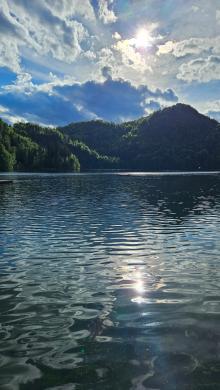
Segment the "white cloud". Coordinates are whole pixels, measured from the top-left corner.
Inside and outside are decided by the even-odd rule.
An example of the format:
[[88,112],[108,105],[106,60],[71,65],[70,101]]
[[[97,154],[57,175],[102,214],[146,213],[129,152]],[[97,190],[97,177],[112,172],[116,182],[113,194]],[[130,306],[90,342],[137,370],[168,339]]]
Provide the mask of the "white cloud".
[[33,83],[32,82],[32,78],[30,74],[26,73],[19,73],[16,80],[13,84],[2,87],[3,90],[9,92],[16,92],[20,93],[21,92],[27,94],[31,94],[35,89],[35,87]]
[[120,40],[121,39],[121,35],[117,32],[116,32],[112,34],[112,38],[116,40]]
[[133,39],[129,40],[119,40],[114,46],[113,44],[113,49],[120,53],[123,64],[136,70],[142,73],[146,71],[147,70],[152,70],[151,68],[145,59],[145,57],[138,52],[133,45]]
[[0,106],[0,114],[7,112],[8,112],[8,109],[5,107],[1,105]]
[[220,100],[207,100],[209,101],[200,102],[198,109],[206,115],[210,116],[211,118],[215,119],[220,122]]
[[109,8],[113,5],[113,0],[100,0],[98,1],[99,5],[99,17],[101,21],[103,21],[104,24],[115,23],[117,19],[117,17],[114,12],[113,9]]
[[20,66],[20,60],[18,47],[15,41],[9,37],[3,36],[5,35],[0,35],[0,67],[7,67],[16,73],[19,73],[21,69]]
[[197,12],[199,11],[199,7],[196,5],[192,5],[191,10],[192,8],[192,11],[196,13]]
[[216,11],[216,19],[218,24],[220,24],[220,9]]
[[165,44],[161,45],[158,46],[158,48],[157,55],[166,54],[173,52],[174,47],[175,43],[172,41],[167,41]]
[[95,60],[97,57],[96,53],[94,51],[90,50],[82,52],[81,57],[87,58],[87,59],[91,60]]
[[202,83],[208,82],[212,80],[219,80],[220,74],[220,56],[213,56],[213,55],[206,58],[199,58],[182,64],[179,69],[177,76],[178,79],[188,82],[196,81]]
[[197,55],[201,53],[210,51],[210,53],[216,54],[220,54],[220,36],[216,36],[212,38],[189,38],[191,39],[176,42],[172,41],[168,41],[164,44],[158,46],[158,50],[157,54],[163,54],[172,53],[175,57],[179,58],[183,57],[187,55]]
[[220,100],[216,100],[214,101],[210,101],[206,103],[206,109],[207,113],[209,111],[215,111],[220,112]]
[[[157,54],[161,56],[161,55],[166,54],[171,54],[175,57],[182,60],[179,65],[176,71],[177,73],[177,79],[182,80],[188,82],[196,81],[202,83],[208,82],[212,80],[220,80],[220,36],[216,36],[211,38],[190,38],[190,39],[177,42],[171,41],[167,41],[165,44],[158,46]],[[187,56],[189,56],[188,62],[186,60]]]
[[26,2],[18,2],[15,0],[2,0],[0,7],[0,39],[1,43],[0,52],[1,56],[0,63],[3,66],[7,66],[14,71],[20,73],[20,59],[22,56],[22,50],[26,47],[28,47],[40,56],[50,56],[58,60],[70,64],[74,62],[83,51],[81,45],[85,42],[88,44],[90,37],[86,27],[79,21],[72,18],[73,14],[85,16],[90,19],[95,18],[93,9],[89,1],[80,2],[76,0],[75,2],[64,0],[56,1],[49,7],[51,0],[34,2],[30,2],[27,7]]
[[23,117],[17,115],[13,115],[8,108],[5,107],[0,105],[0,117],[4,120],[10,123],[23,122],[27,122],[27,120]]
[[8,93],[15,93],[29,95],[39,92],[47,93],[49,95],[53,95],[54,93],[53,89],[56,87],[61,87],[70,85],[77,84],[76,79],[70,76],[66,76],[62,78],[59,78],[51,72],[50,71],[49,79],[50,77],[50,81],[45,83],[39,84],[35,84],[33,83],[31,75],[28,73],[22,73],[18,74],[17,78],[14,83],[2,87],[2,91],[1,94]]
[[91,21],[95,21],[96,17],[95,18],[95,13],[90,1],[88,0],[45,0],[45,3],[49,10],[51,10],[54,15],[60,18],[67,19],[68,19],[76,15],[78,16],[78,15],[82,17]]

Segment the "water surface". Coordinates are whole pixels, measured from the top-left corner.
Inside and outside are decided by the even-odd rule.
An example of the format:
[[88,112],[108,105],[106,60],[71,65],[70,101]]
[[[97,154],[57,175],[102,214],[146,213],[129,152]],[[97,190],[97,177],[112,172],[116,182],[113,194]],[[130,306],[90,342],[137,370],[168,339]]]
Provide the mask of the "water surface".
[[55,389],[74,390],[183,389],[219,389],[220,374],[220,239],[220,176],[216,174],[135,175],[125,174],[94,174],[58,175],[48,174],[14,175],[14,184],[0,186],[0,388],[4,390]]

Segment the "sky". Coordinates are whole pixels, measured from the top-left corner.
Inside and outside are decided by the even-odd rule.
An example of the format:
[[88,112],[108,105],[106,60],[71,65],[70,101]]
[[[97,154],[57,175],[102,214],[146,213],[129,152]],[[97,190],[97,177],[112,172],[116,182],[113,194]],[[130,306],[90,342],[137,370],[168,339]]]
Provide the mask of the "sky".
[[49,126],[61,126],[72,122],[99,119],[117,122],[127,121],[148,115],[154,111],[180,102],[192,105],[201,112],[220,121],[220,0],[58,0],[0,0],[0,117],[10,123],[21,121],[33,122]]

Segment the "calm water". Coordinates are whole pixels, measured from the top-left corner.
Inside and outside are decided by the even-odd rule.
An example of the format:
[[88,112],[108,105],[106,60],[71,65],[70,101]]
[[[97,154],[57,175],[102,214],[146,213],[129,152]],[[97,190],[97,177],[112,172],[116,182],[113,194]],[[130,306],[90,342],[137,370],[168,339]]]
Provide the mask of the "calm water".
[[219,389],[220,375],[220,175],[156,175],[85,174],[81,175],[15,175],[15,184],[0,186],[0,389],[6,390],[17,389],[111,390],[202,389]]

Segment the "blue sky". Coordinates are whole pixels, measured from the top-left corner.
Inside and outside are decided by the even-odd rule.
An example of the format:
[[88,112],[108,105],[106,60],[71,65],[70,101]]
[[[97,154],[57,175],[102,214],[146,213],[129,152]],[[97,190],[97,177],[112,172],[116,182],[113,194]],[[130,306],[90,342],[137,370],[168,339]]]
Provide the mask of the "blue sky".
[[119,122],[133,119],[146,115],[160,108],[180,102],[191,104],[200,111],[220,120],[220,0],[214,0],[68,0],[0,0],[0,117],[11,123],[18,121],[30,121],[46,125],[60,126],[75,121],[101,119]]

